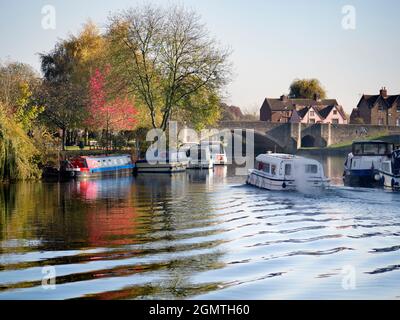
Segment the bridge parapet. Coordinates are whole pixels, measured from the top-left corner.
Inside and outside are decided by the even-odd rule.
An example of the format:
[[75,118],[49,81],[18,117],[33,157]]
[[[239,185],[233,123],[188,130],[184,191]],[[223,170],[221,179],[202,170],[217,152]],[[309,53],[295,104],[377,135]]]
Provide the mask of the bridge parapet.
[[269,143],[274,143],[289,152],[302,146],[324,147],[341,143],[387,135],[400,135],[400,127],[371,125],[345,124],[309,124],[287,123],[276,123],[260,121],[223,121],[219,123],[219,129],[253,129],[255,133],[265,136],[266,139],[270,140]]

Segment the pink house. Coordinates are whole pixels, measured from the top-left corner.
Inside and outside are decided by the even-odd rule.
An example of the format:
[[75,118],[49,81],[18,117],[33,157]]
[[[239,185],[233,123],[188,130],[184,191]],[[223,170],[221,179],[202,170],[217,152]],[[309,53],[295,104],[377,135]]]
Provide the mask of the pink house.
[[292,117],[290,122],[300,122],[306,124],[324,123],[325,124],[329,123],[334,124],[348,124],[347,118],[343,110],[340,106],[334,105],[330,106],[323,106],[325,107],[317,106],[311,106],[305,107],[297,111],[298,110],[293,111]]

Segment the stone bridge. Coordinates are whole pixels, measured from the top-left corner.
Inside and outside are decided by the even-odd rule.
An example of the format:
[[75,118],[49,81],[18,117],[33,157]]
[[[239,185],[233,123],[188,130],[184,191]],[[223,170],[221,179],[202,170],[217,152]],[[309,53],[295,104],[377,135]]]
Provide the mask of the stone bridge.
[[309,124],[287,123],[275,123],[260,121],[223,121],[219,123],[219,129],[227,129],[233,131],[235,129],[254,129],[255,143],[255,149],[262,152],[268,150],[280,152],[288,152],[292,153],[302,147],[326,147],[331,145],[376,137],[386,135],[400,135],[400,127],[396,127],[372,125],[354,125],[350,124],[346,125],[336,124]]

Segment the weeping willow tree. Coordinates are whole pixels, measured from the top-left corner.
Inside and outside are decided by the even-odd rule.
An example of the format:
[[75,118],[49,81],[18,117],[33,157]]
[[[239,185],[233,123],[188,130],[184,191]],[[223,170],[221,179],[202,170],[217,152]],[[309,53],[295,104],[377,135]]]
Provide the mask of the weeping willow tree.
[[37,149],[30,138],[22,127],[6,114],[6,113],[0,104],[0,182],[16,180],[37,179],[41,177],[41,171],[38,166],[37,161],[39,154]]

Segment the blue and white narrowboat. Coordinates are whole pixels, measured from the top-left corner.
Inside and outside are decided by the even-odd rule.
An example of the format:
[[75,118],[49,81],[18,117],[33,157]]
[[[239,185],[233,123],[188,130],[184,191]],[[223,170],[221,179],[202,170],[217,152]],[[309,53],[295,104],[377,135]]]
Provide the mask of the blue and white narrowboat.
[[389,161],[393,150],[393,144],[381,141],[372,140],[370,141],[362,141],[354,142],[352,146],[352,152],[347,156],[344,167],[343,179],[346,186],[357,187],[378,187],[382,186],[382,182],[381,177],[378,171],[381,169],[383,162]]
[[63,171],[64,171],[71,177],[79,179],[84,178],[99,177],[103,176],[118,175],[133,174],[135,166],[130,155],[111,155],[107,156],[81,156],[72,158],[66,161],[63,167]]
[[394,151],[391,156],[391,159],[383,162],[381,167],[378,171],[382,182],[384,187],[388,189],[396,191],[400,191],[400,149]]
[[317,189],[323,189],[329,186],[329,179],[325,177],[323,167],[319,162],[315,160],[293,155],[285,154],[270,153],[259,155],[256,159],[256,168],[248,171],[247,183],[263,189],[281,191],[285,190],[296,191],[311,191]]

